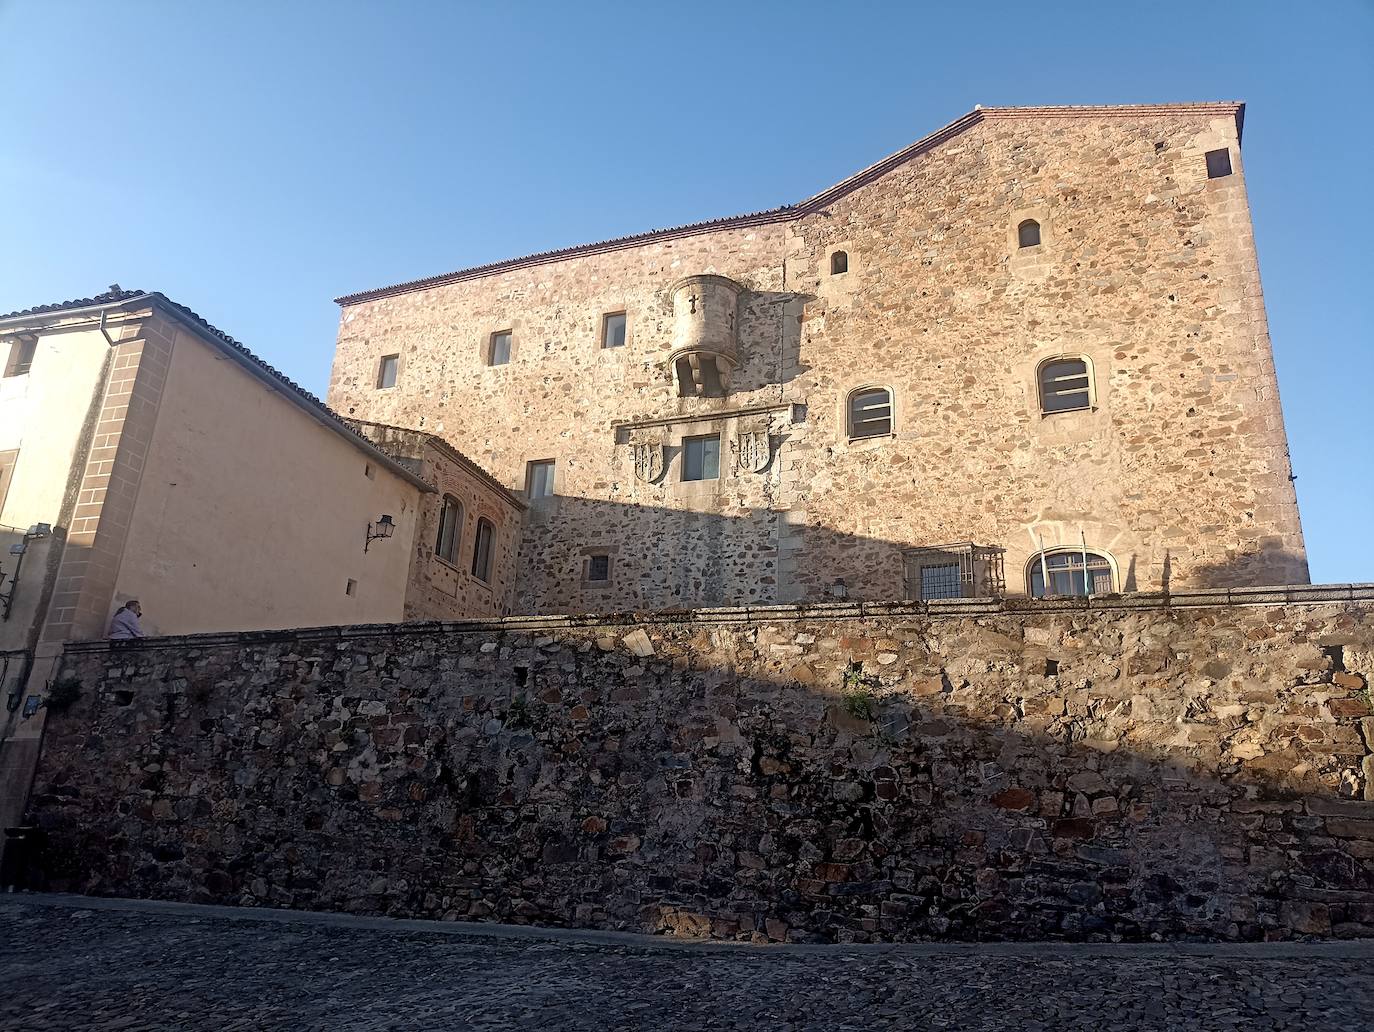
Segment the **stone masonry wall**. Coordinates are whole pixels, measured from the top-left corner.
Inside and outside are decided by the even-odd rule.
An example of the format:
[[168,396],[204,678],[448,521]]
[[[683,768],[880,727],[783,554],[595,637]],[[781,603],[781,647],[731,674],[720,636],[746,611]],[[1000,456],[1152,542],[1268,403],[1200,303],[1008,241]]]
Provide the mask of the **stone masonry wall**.
[[[1021,594],[1035,548],[1086,545],[1112,559],[1118,591],[1305,582],[1307,571],[1264,312],[1234,111],[1213,107],[986,114],[984,118],[813,212],[761,224],[643,240],[345,304],[328,400],[352,416],[419,427],[444,436],[518,492],[529,460],[556,459],[556,497],[539,503],[525,527],[516,612],[545,614],[825,599],[838,577],[858,599],[907,598],[902,550],[964,540],[1005,549],[1007,591]],[[672,283],[697,272],[728,276],[746,287],[739,306],[739,367],[727,398],[678,398],[672,375]],[[1038,363],[1063,354],[1090,359],[1097,402],[1092,409],[1041,416],[1035,382]],[[843,414],[850,391],[873,384],[892,389],[895,409],[893,436],[850,443]],[[725,444],[719,480],[683,483],[679,455],[684,437],[719,432]],[[727,460],[737,433],[759,417],[771,420],[772,461],[757,473]],[[630,440],[636,427],[663,439],[666,471],[652,483],[636,478]],[[590,548],[617,555],[611,585],[583,584],[580,557]],[[602,316],[623,310],[629,321],[625,347],[600,348]],[[491,333],[513,331],[512,362],[492,368],[482,358]],[[402,355],[395,388],[375,390],[377,360]],[[1227,148],[1235,173],[1208,180],[1204,153]],[[1020,249],[1015,227],[1029,217],[1041,223],[1041,244]],[[830,274],[834,251],[848,253],[848,272]]]
[[79,692],[70,708],[52,715],[31,806],[51,835],[54,886],[96,894],[654,931],[764,941],[1149,937],[1246,939],[1374,934],[1374,731],[1368,684],[1374,669],[1374,587],[1111,599],[1098,603],[981,601],[704,611],[649,623],[514,619],[433,627],[377,626],[69,645],[63,681]]
[[[412,551],[403,620],[408,621],[443,620],[510,615],[514,606],[523,514],[521,506],[484,472],[442,440],[430,434],[381,424],[352,421],[354,428],[393,457],[406,463],[436,489],[434,493],[421,496]],[[453,497],[461,507],[461,523],[457,533],[456,561],[450,562],[437,555],[437,536],[444,498]],[[483,580],[474,575],[472,566],[478,520],[485,517],[495,527],[489,578]]]

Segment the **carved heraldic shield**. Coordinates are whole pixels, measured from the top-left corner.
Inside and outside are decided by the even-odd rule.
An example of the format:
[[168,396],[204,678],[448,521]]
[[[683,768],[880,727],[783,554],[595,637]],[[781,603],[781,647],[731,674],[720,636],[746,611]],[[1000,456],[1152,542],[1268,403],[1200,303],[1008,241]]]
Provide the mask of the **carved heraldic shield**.
[[767,423],[748,427],[741,428],[735,444],[737,468],[743,472],[762,472],[768,465],[771,458],[771,439]]
[[630,443],[633,455],[635,476],[640,480],[649,483],[656,481],[662,474],[664,466],[664,450],[661,438],[645,438],[633,438]]

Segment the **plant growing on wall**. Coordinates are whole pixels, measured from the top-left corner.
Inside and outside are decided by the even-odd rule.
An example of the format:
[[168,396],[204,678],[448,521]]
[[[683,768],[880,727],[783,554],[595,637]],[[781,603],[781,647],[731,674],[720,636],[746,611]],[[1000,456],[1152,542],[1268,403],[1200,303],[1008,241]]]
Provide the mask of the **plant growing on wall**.
[[850,662],[844,671],[842,684],[841,701],[847,713],[856,718],[872,721],[876,719],[876,700],[873,691],[879,681],[875,675],[864,675],[861,662]]

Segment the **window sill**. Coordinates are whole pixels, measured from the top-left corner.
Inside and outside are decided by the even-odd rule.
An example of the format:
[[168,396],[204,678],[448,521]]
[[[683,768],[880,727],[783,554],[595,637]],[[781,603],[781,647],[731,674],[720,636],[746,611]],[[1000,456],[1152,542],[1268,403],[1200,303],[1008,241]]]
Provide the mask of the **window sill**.
[[1098,411],[1099,407],[1095,405],[1091,405],[1080,408],[1060,410],[1049,412],[1041,410],[1040,415],[1041,420],[1058,416],[1071,415],[1083,413],[1094,413]]
[[449,569],[456,573],[462,573],[461,569],[456,563],[445,558],[435,553],[433,557],[440,565]]

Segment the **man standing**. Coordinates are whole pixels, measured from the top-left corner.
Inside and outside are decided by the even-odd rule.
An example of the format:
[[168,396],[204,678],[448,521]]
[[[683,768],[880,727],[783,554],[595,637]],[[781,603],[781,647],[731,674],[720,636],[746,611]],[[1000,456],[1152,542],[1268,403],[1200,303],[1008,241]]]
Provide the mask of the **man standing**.
[[142,612],[140,603],[136,600],[130,600],[114,614],[109,631],[109,639],[114,640],[128,640],[144,637],[139,621]]

